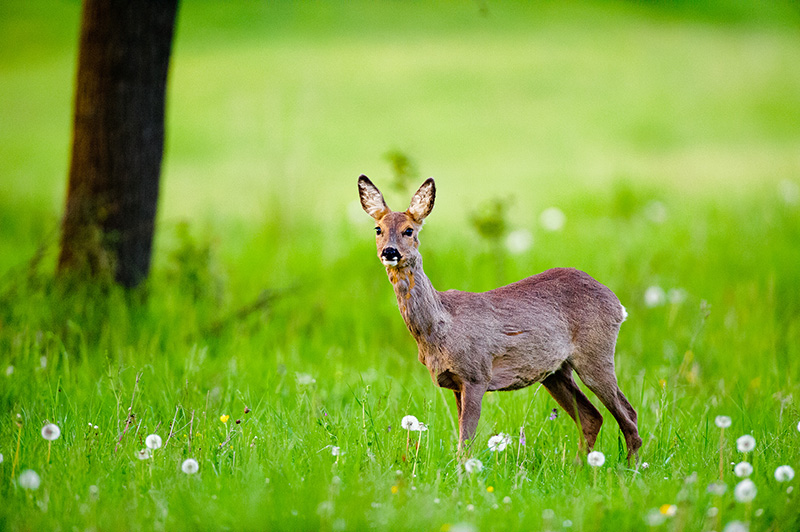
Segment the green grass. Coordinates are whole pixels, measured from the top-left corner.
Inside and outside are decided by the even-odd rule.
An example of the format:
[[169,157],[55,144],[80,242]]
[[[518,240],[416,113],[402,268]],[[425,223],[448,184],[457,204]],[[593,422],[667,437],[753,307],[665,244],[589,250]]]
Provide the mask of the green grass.
[[[750,521],[750,530],[793,530],[800,527],[798,480],[780,485],[772,474],[783,463],[800,472],[800,207],[790,194],[800,181],[800,43],[797,11],[777,4],[751,18],[747,2],[641,6],[630,3],[488,5],[488,17],[475,5],[364,3],[347,10],[328,4],[243,3],[235,8],[189,0],[181,7],[171,78],[167,148],[153,273],[146,287],[129,295],[110,287],[80,288],[52,279],[67,166],[79,3],[4,4],[0,9],[0,399],[0,530],[214,529],[447,530],[463,524],[478,529],[643,530],[666,504],[678,507],[655,530],[720,530],[732,520]],[[548,420],[555,403],[540,386],[486,396],[473,454],[485,469],[471,476],[459,470],[452,394],[434,386],[416,354],[374,250],[370,221],[356,206],[356,176],[364,171],[387,193],[391,176],[384,154],[396,148],[412,156],[423,174],[435,176],[440,197],[421,237],[427,275],[439,289],[485,290],[555,266],[578,266],[614,290],[631,314],[621,329],[616,360],[620,386],[638,411],[646,468],[629,468],[616,424],[607,411],[597,447],[607,458],[600,470],[574,465],[578,431],[564,413]],[[470,226],[470,215],[487,198],[509,198],[509,225],[534,235],[530,251],[497,256]],[[751,505],[735,502],[732,462],[751,461],[758,493]],[[733,418],[723,444],[725,495],[715,496],[706,489],[719,478],[720,442],[717,414]],[[416,453],[399,422],[408,413],[429,424]],[[651,285],[686,294],[682,300],[648,308],[642,297]],[[562,231],[546,232],[538,214],[555,204],[568,219]],[[135,458],[150,432],[170,441],[148,461]],[[495,457],[485,443],[499,431],[513,435],[513,446]],[[17,478],[27,468],[42,478],[38,490],[23,490]],[[747,457],[736,450],[735,438],[752,433],[758,445]],[[39,433],[46,422],[58,423],[62,435],[49,446]],[[198,459],[200,471],[190,477],[179,468],[186,457]],[[411,194],[391,192],[389,205],[402,209]],[[264,290],[269,303],[253,306]]]

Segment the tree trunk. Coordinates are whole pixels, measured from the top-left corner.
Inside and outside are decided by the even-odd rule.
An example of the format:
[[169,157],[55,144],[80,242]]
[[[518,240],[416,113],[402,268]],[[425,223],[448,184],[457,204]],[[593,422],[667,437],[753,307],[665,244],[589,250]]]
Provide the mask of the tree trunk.
[[75,106],[72,155],[58,269],[60,273],[69,271],[96,277],[112,277],[123,286],[133,287],[147,277],[149,271],[164,140],[164,115],[167,75],[178,0],[84,0],[83,5]]

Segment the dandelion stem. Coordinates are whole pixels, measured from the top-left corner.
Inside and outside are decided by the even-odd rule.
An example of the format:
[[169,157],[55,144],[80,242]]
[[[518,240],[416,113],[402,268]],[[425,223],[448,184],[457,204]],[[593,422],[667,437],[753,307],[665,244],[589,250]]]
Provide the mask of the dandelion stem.
[[720,431],[720,443],[719,448],[720,452],[719,471],[719,475],[720,481],[723,481],[724,469],[724,459],[723,455],[724,437],[724,426]]
[[50,460],[51,452],[52,441],[48,441],[48,451],[46,463],[49,464],[50,464]]
[[416,450],[413,467],[412,468],[412,483],[415,476],[415,472],[418,460],[419,453],[419,449],[421,444],[422,431],[420,429],[419,434],[419,438],[416,446]]
[[411,433],[410,426],[409,427],[407,430],[407,439],[406,446],[405,455],[408,456],[408,450],[410,442],[410,431]]
[[15,454],[14,459],[12,465],[11,479],[13,480],[15,477],[15,469],[18,464],[20,449],[21,436],[22,428],[22,423],[18,423],[18,436]]

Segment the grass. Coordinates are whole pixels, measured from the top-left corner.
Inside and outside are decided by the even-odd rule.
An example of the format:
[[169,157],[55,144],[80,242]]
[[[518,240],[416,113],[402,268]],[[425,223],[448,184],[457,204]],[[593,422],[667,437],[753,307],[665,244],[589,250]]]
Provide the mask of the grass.
[[[800,269],[800,207],[791,195],[800,180],[800,82],[795,12],[779,8],[750,21],[746,3],[704,4],[705,9],[645,7],[622,3],[491,5],[485,17],[473,6],[363,4],[360,10],[252,3],[225,10],[213,3],[185,2],[181,9],[170,88],[169,133],[153,273],[146,287],[128,294],[111,287],[78,287],[52,278],[68,153],[78,4],[0,6],[0,50],[0,77],[0,386],[0,529],[421,529],[686,530],[720,530],[732,520],[748,521],[752,530],[793,530],[799,526],[797,479],[778,484],[772,472],[785,463],[800,471]],[[557,265],[582,268],[615,291],[631,315],[620,333],[616,360],[620,385],[639,413],[644,468],[628,467],[616,425],[607,411],[597,447],[607,458],[601,469],[575,465],[577,430],[565,414],[549,419],[555,403],[541,387],[487,395],[472,455],[483,462],[483,470],[469,476],[459,465],[451,394],[435,387],[420,364],[374,250],[369,218],[355,207],[357,174],[365,171],[386,192],[391,177],[384,154],[393,149],[410,154],[424,175],[435,175],[440,197],[421,237],[427,275],[439,289],[486,290]],[[519,255],[497,252],[471,229],[470,216],[486,198],[510,198],[508,225],[532,232],[533,247]],[[758,494],[751,504],[735,502],[733,462],[751,461]],[[733,418],[722,443],[724,495],[706,489],[719,479],[720,432],[713,422],[718,414]],[[553,204],[567,215],[562,231],[545,232],[537,217]],[[409,447],[400,420],[411,413],[430,426]],[[650,308],[643,295],[653,285],[683,296]],[[166,442],[148,461],[135,458],[152,432]],[[485,442],[500,431],[514,437],[509,449],[492,455]],[[20,471],[34,469],[42,480],[36,491],[19,487]],[[736,451],[735,438],[752,433],[757,447],[748,456]],[[62,435],[49,446],[39,432],[46,422],[57,423]],[[183,474],[180,464],[190,456],[201,464],[197,475]],[[402,209],[411,192],[388,194],[390,206]]]

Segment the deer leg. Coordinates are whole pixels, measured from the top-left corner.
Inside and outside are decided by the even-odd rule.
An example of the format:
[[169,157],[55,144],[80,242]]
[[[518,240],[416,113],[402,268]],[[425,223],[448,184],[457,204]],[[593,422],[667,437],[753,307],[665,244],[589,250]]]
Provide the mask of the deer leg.
[[461,391],[454,390],[455,400],[457,407],[457,418],[460,426],[462,414]]
[[459,450],[467,440],[472,440],[475,434],[480,415],[482,398],[488,386],[474,383],[464,382],[460,392],[456,392],[458,397],[460,394],[461,403],[459,419],[459,431],[460,435],[459,444]]
[[603,421],[602,415],[576,384],[572,376],[572,368],[566,364],[557,371],[546,378],[542,383],[551,395],[575,422],[581,432],[580,449],[589,451],[593,449],[598,434]]
[[589,368],[575,368],[580,378],[586,385],[600,400],[614,417],[624,435],[628,452],[628,461],[637,456],[638,451],[642,444],[642,440],[639,435],[637,427],[637,414],[619,387],[612,363],[610,367],[606,365],[595,365]]

